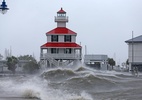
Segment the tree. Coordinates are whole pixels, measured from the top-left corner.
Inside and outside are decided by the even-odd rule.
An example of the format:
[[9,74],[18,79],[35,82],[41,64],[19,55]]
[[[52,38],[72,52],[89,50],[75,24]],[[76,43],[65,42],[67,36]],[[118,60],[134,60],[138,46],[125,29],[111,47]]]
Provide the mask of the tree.
[[26,60],[31,61],[29,60],[33,61],[36,61],[36,59],[30,55],[25,55],[23,56],[19,56],[18,59],[21,60]]
[[23,70],[28,73],[32,73],[36,72],[39,68],[39,64],[37,62],[35,58],[30,55],[26,55],[18,57],[19,60],[27,60],[29,62],[27,63],[23,66]]
[[0,59],[1,61],[3,57],[0,53]]
[[129,65],[129,60],[127,58],[126,65]]
[[0,59],[1,61],[3,57],[0,53]]
[[35,72],[39,69],[39,66],[37,62],[33,61],[29,61],[29,63],[28,63],[23,66],[23,70],[28,73],[32,73],[31,74]]
[[115,60],[114,62],[113,58],[108,58],[108,65],[109,63],[111,67],[112,65],[112,70],[114,65],[115,67]]
[[13,74],[15,74],[16,66],[17,62],[18,64],[18,59],[16,57],[12,56],[13,57],[9,57],[5,58],[7,59],[6,65],[7,63],[8,69],[9,70],[13,72]]

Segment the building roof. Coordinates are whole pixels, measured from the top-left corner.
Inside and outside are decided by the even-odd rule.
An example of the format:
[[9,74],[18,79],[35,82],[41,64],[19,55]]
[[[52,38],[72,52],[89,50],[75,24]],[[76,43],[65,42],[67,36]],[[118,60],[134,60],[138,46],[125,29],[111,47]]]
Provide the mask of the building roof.
[[56,47],[61,48],[81,48],[81,46],[73,42],[47,42],[47,43],[41,46],[41,48],[58,48]]
[[142,43],[142,35],[138,36],[132,39],[130,39],[124,42],[129,43],[133,43],[131,42],[136,43]]
[[47,34],[72,34],[76,35],[77,34],[73,31],[65,27],[58,27],[46,33]]
[[62,8],[56,13],[66,13]]

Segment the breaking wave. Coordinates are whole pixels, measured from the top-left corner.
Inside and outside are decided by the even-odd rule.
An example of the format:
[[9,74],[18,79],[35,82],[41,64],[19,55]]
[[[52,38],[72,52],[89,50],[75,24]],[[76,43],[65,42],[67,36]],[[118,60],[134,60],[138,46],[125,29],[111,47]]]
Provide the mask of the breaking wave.
[[67,78],[75,76],[76,74],[73,70],[69,69],[51,69],[45,72],[42,72],[44,73],[40,76],[48,80],[53,81],[57,81],[66,80]]
[[80,91],[93,92],[97,92],[106,91],[110,90],[111,91],[118,88],[118,87],[120,88],[118,83],[117,82],[117,81],[111,79],[113,78],[117,80],[118,80],[118,77],[115,75],[110,75],[110,73],[104,72],[93,70],[89,68],[83,67],[79,67],[79,68],[72,70],[74,69],[67,69],[63,68],[57,69],[52,69],[48,70],[41,75],[44,79],[48,80],[49,83],[48,84],[49,86],[55,89],[66,90],[69,92],[81,93],[80,92]]
[[[112,71],[100,71],[89,68],[83,67],[79,67],[75,69],[67,68],[59,68],[49,69],[45,71],[39,75],[33,76],[24,76],[10,77],[0,78],[0,89],[1,87],[0,93],[5,93],[5,96],[14,97],[28,98],[36,100],[36,99],[43,100],[103,100],[101,99],[96,99],[95,94],[108,92],[112,93],[112,91],[119,90],[123,88],[125,88],[120,84],[124,83],[128,83],[129,77],[131,82],[132,80],[131,76],[126,75]],[[125,81],[127,76],[127,82]]]

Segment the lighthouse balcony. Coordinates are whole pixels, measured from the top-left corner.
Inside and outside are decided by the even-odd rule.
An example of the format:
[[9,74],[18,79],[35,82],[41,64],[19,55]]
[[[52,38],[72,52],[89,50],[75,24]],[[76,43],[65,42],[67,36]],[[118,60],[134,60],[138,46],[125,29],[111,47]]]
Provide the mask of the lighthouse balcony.
[[56,17],[55,15],[55,22],[68,22],[68,17],[64,16],[59,17],[61,16]]
[[82,55],[80,54],[61,54],[63,53],[59,54],[53,54],[49,53],[45,53],[40,55],[40,59],[46,59],[50,57],[51,58],[57,59],[68,60],[76,60],[74,59],[78,60],[81,60],[82,59]]

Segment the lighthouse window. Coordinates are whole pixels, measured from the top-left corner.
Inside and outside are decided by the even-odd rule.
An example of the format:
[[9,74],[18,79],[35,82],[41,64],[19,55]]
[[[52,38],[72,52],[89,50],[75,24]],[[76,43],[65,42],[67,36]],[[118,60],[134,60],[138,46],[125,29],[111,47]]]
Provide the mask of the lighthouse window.
[[65,50],[64,48],[64,53],[69,54],[71,54],[71,48],[66,48]]
[[54,42],[58,42],[58,35],[52,35],[51,37],[51,41]]
[[65,16],[65,14],[59,14],[56,16]]
[[65,35],[64,40],[66,42],[71,42],[71,35]]
[[51,48],[51,53],[59,53],[59,49],[57,48]]

